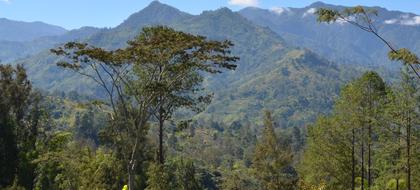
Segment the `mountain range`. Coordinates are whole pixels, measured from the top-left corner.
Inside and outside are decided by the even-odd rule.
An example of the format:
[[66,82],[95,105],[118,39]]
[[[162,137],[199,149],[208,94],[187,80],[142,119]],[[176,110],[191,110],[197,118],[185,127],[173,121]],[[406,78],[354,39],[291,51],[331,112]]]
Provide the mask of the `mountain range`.
[[[235,44],[232,53],[240,58],[237,70],[206,78],[206,86],[215,93],[213,102],[206,111],[199,115],[199,119],[219,121],[229,124],[238,121],[258,121],[264,109],[272,110],[277,121],[284,126],[295,126],[304,125],[312,121],[320,114],[328,113],[342,85],[347,81],[360,74],[365,66],[391,65],[376,59],[386,53],[382,45],[373,38],[342,23],[337,23],[326,26],[317,23],[312,11],[317,7],[330,6],[319,2],[301,9],[283,8],[268,10],[253,8],[246,8],[238,12],[223,8],[213,11],[205,11],[199,15],[192,15],[154,0],[149,6],[132,15],[117,27],[103,29],[88,27],[66,32],[60,35],[45,36],[27,41],[0,42],[0,58],[13,62],[24,64],[35,86],[48,91],[77,91],[84,94],[100,97],[103,92],[96,88],[93,82],[72,73],[66,72],[54,65],[58,58],[49,53],[49,49],[65,42],[74,40],[87,42],[91,44],[109,49],[121,48],[139,33],[144,26],[166,25],[182,31],[202,35],[215,40],[229,39]],[[399,27],[384,26],[380,31],[386,31],[389,38],[409,47],[416,47],[397,35],[403,30],[415,37],[418,33],[418,25],[405,25],[401,20],[389,22],[403,13],[386,11],[390,14],[383,21]]]
[[[399,68],[399,64],[391,63],[387,58],[388,48],[371,34],[363,31],[347,23],[339,21],[331,24],[318,23],[314,14],[317,9],[323,7],[341,10],[347,7],[331,5],[320,2],[317,2],[303,8],[275,8],[270,10],[255,8],[246,8],[239,11],[240,14],[258,25],[269,28],[281,36],[290,44],[294,46],[308,48],[313,50],[317,53],[337,63],[358,64],[366,66],[384,66],[388,68]],[[399,48],[405,47],[411,49],[417,53],[420,53],[420,42],[411,40],[420,38],[420,16],[414,14],[397,11],[392,11],[379,7],[368,7],[377,11],[378,16],[373,18],[379,34],[389,41],[394,47]]]

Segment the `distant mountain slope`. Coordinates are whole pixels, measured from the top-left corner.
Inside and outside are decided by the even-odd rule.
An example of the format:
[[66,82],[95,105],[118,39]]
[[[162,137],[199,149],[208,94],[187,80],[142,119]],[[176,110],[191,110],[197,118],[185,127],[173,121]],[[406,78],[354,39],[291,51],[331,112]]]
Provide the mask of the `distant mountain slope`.
[[30,41],[23,41],[25,42],[17,41],[0,41],[0,59],[4,62],[9,62],[13,61],[17,59],[24,58],[36,54],[49,49],[57,45],[58,44],[63,43],[68,41],[79,40],[84,40],[88,38],[102,29],[91,27],[84,27],[82,28],[73,30],[66,32],[62,35],[41,37]]
[[139,34],[139,33],[144,26],[157,25],[170,25],[172,24],[188,18],[191,18],[192,16],[175,8],[161,3],[157,1],[153,1],[149,6],[138,12],[133,14],[117,27],[102,31],[92,36],[88,41],[93,44],[99,46],[113,49],[114,48],[119,48],[125,46],[127,41],[132,39]]
[[47,24],[40,22],[28,22],[14,21],[4,18],[0,18],[0,41],[18,41],[18,42],[34,40],[41,37],[61,35],[67,32],[67,30],[61,27]]
[[[255,8],[246,8],[238,12],[243,16],[255,23],[261,26],[268,27],[283,37],[289,43],[294,46],[308,48],[338,63],[356,63],[366,65],[384,65],[388,67],[395,65],[400,65],[390,63],[387,59],[387,48],[373,36],[354,27],[348,24],[340,22],[328,25],[318,23],[314,14],[317,8],[326,7],[340,10],[346,7],[341,6],[335,6],[318,2],[304,8],[278,8],[270,10]],[[379,16],[375,20],[379,33],[389,40],[397,47],[406,47],[411,48],[420,53],[420,41],[416,40],[420,38],[420,16],[409,13],[405,13],[396,11],[391,11],[378,7],[372,7],[378,10]]]
[[[225,8],[214,11],[207,11],[197,16],[189,15],[167,5],[154,1],[151,5],[133,15],[118,27],[100,31],[90,37],[85,41],[108,48],[116,48],[123,47],[126,41],[132,39],[144,26],[157,25],[167,25],[176,29],[195,34],[204,35],[211,39],[223,40],[228,39],[234,42],[233,54],[240,57],[237,70],[207,78],[206,84],[215,94],[214,101],[207,111],[199,116],[204,119],[209,118],[230,123],[235,121],[258,120],[261,112],[265,109],[273,110],[277,119],[285,126],[298,125],[311,121],[316,115],[328,112],[333,99],[337,94],[339,87],[355,70],[348,67],[344,69],[327,61],[314,53],[306,50],[292,48],[278,35],[269,29],[254,24],[237,13]],[[29,75],[36,86],[53,91],[69,91],[74,90],[84,93],[100,96],[102,92],[95,88],[93,82],[74,74],[62,70],[55,65],[57,59],[46,51],[18,62],[25,64],[28,69]]]

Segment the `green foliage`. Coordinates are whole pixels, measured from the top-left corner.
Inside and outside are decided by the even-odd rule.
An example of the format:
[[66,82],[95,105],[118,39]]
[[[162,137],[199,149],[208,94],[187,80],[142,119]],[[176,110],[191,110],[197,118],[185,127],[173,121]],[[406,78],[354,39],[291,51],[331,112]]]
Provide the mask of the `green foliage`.
[[93,149],[85,145],[78,144],[77,142],[72,141],[72,134],[67,132],[59,132],[52,135],[42,149],[42,153],[39,158],[35,161],[37,168],[36,189],[116,189],[122,186],[121,183],[123,179],[123,170],[121,166],[121,162],[117,160],[113,153],[103,149]]
[[151,163],[148,170],[148,185],[146,189],[151,190],[168,190],[172,189],[187,190],[196,190],[203,189],[201,186],[201,182],[198,175],[197,170],[192,161],[181,158],[174,158],[176,159],[169,160],[163,165],[159,163]]
[[247,168],[242,162],[238,161],[237,161],[233,166],[230,172],[226,171],[224,172],[226,176],[224,178],[221,187],[226,190],[255,190],[259,189],[259,184],[257,180],[253,177],[254,171],[252,171],[252,168]]
[[[418,133],[414,123],[407,122],[417,120],[408,118],[419,118],[414,114],[419,114],[413,108],[419,104],[415,97],[416,88],[413,82],[414,78],[403,75],[404,81],[398,89],[390,89],[375,72],[367,72],[361,77],[345,86],[342,91],[340,97],[336,102],[334,111],[331,116],[320,118],[315,125],[310,128],[308,135],[308,142],[303,159],[299,168],[305,183],[316,185],[319,181],[325,181],[327,189],[351,189],[353,184],[356,188],[361,188],[362,182],[365,188],[388,189],[387,184],[396,179],[402,182],[409,176],[414,179],[413,173],[409,174],[404,168],[413,168],[412,146],[410,142]],[[410,154],[403,153],[410,149]],[[409,157],[410,162],[406,161]],[[369,176],[370,171],[373,175]]]
[[292,160],[292,156],[291,149],[290,145],[283,141],[279,141],[275,133],[273,121],[271,117],[271,113],[267,111],[265,114],[264,123],[264,128],[261,140],[257,144],[255,150],[253,162],[253,167],[255,171],[255,176],[261,184],[263,189],[270,190],[290,189],[291,190],[296,188],[296,176],[288,171],[291,166]]
[[0,65],[0,98],[0,176],[4,176],[0,178],[0,187],[5,187],[13,184],[27,188],[32,188],[32,183],[34,176],[34,166],[31,162],[37,155],[35,148],[40,129],[43,123],[43,116],[42,109],[39,102],[40,98],[39,94],[32,91],[32,86],[27,77],[25,69],[20,64],[15,68],[9,65]]
[[[220,73],[224,69],[236,69],[236,64],[232,64],[240,58],[230,56],[230,47],[234,45],[228,40],[222,42],[209,40],[202,36],[196,36],[182,32],[178,32],[171,28],[158,26],[144,28],[142,32],[135,40],[128,42],[129,45],[124,54],[128,55],[130,60],[134,62],[134,76],[135,80],[130,81],[136,89],[135,92],[140,92],[144,94],[152,94],[154,97],[150,100],[152,103],[150,110],[156,110],[154,114],[159,122],[159,151],[158,158],[160,163],[164,163],[163,145],[162,147],[164,122],[172,118],[173,113],[182,108],[196,112],[202,111],[211,100],[211,95],[204,92],[202,85],[204,78],[204,74]],[[129,93],[133,93],[130,86],[127,86]]]
[[337,21],[339,19],[339,15],[340,13],[338,11],[324,8],[320,8],[318,9],[317,9],[316,13],[318,16],[317,20],[319,21],[317,22],[324,22],[331,23]]
[[419,58],[413,53],[409,50],[405,48],[401,48],[403,49],[397,49],[399,50],[389,52],[389,59],[396,61],[399,61],[405,64],[420,64]]

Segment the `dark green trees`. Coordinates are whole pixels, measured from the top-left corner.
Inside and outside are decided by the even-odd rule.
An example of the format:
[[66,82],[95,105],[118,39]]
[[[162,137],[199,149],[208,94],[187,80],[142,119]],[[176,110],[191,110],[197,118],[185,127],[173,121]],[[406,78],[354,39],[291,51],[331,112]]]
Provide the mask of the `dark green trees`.
[[300,170],[305,182],[315,185],[324,180],[329,189],[384,189],[388,188],[386,184],[394,184],[401,189],[406,183],[409,190],[411,185],[412,152],[414,144],[412,141],[419,126],[415,122],[418,112],[413,108],[418,106],[414,79],[405,75],[404,79],[399,88],[392,89],[386,85],[382,79],[374,72],[367,72],[361,77],[345,86],[342,91],[331,116],[320,118],[315,125],[310,128],[309,132],[308,143]]
[[419,85],[408,71],[402,71],[402,79],[397,88],[395,89],[390,97],[391,100],[386,108],[389,124],[388,130],[384,139],[386,141],[394,141],[395,143],[386,147],[390,152],[387,153],[395,157],[393,160],[388,160],[389,170],[383,172],[391,172],[395,175],[388,177],[388,180],[395,180],[396,188],[401,182],[406,186],[408,190],[419,188],[420,185],[417,179],[418,178],[418,174],[413,178],[413,166],[418,164],[418,156],[414,156],[419,154],[418,147],[418,140],[420,119],[420,112],[419,108],[420,104]]
[[0,65],[0,153],[0,187],[5,187],[12,184],[14,180],[19,185],[31,189],[34,178],[35,167],[31,162],[36,156],[35,146],[38,134],[38,129],[41,124],[41,119],[42,115],[39,106],[39,96],[32,91],[32,86],[28,79],[24,68],[19,65],[15,68],[9,65]]
[[271,113],[266,111],[264,121],[264,128],[262,136],[259,142],[257,143],[252,167],[254,168],[255,172],[255,177],[259,180],[262,189],[269,190],[290,190],[295,189],[296,182],[297,176],[293,176],[292,161],[292,152],[290,144],[280,140],[277,136],[274,129],[273,119],[271,117]]

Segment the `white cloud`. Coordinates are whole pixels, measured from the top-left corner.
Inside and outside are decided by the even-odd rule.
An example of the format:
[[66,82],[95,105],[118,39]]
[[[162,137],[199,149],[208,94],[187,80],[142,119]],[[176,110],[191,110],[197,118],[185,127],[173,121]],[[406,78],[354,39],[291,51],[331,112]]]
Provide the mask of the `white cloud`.
[[229,2],[228,2],[230,5],[245,6],[257,7],[259,4],[259,0],[229,0]]
[[307,17],[306,16],[314,14],[317,10],[316,8],[311,8],[307,10],[303,15],[303,17]]
[[10,3],[12,1],[10,0],[0,0],[1,2]]
[[343,25],[347,23],[347,21],[340,19],[338,19],[334,22],[340,25]]
[[385,20],[384,23],[387,24],[395,24],[400,20],[396,19],[391,19],[389,20]]
[[412,17],[408,19],[402,20],[401,23],[403,25],[408,25],[412,26],[416,25],[420,25],[420,16],[415,16],[413,17]]
[[290,8],[278,7],[274,7],[270,9],[271,11],[272,12],[276,14],[280,15],[287,12],[290,12]]
[[401,14],[399,18],[397,18],[386,20],[383,22],[386,24],[397,24],[411,26],[415,26],[420,25],[420,16],[411,16],[407,14],[403,14],[402,16]]
[[353,16],[351,16],[346,19],[348,20],[338,19],[333,23],[335,23],[341,25],[349,24],[348,23],[348,21],[352,21],[355,22],[356,20],[357,19]]

